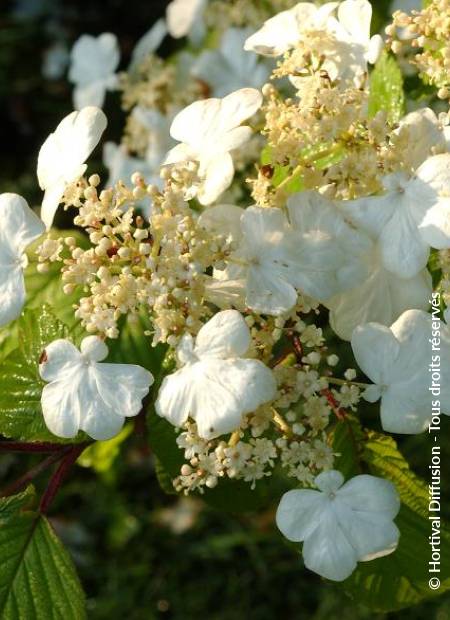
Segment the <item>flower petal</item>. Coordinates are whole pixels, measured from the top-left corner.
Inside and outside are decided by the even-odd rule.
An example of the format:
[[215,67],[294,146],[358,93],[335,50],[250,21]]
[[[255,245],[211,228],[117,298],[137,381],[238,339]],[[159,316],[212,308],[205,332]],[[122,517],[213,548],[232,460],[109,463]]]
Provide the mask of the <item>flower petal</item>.
[[224,359],[243,356],[247,353],[251,343],[250,331],[245,321],[240,313],[235,310],[224,310],[214,315],[200,330],[197,336],[194,351],[196,355],[202,358],[211,357],[218,359]]
[[41,397],[41,404],[45,423],[48,429],[56,436],[64,438],[72,438],[76,436],[80,428],[80,406],[78,396],[79,383],[83,380],[83,375],[72,372],[65,376],[61,380],[50,383],[44,386]]
[[327,498],[320,492],[310,489],[290,490],[282,496],[276,515],[276,523],[278,528],[287,539],[294,542],[301,542],[307,538],[314,530],[320,520],[321,515],[327,503]]
[[82,364],[81,356],[79,351],[70,341],[63,339],[59,339],[47,344],[41,358],[43,360],[40,364],[39,371],[41,378],[45,381],[50,382],[64,379],[67,375],[72,373],[76,368]]
[[94,364],[91,368],[94,375],[98,392],[103,401],[119,416],[132,417],[138,415],[142,408],[142,402],[149,392],[149,388],[153,383],[154,379],[150,372],[140,366],[131,364],[117,364],[103,363],[101,364]]
[[335,581],[343,581],[351,574],[356,567],[357,561],[357,553],[347,538],[339,524],[334,511],[328,507],[322,514],[317,526],[314,530],[306,539],[303,546],[303,554],[305,566],[309,569],[328,579]]
[[392,371],[395,366],[400,350],[400,344],[389,328],[377,323],[368,323],[357,327],[353,332],[351,342],[354,355],[359,367],[375,384],[382,385],[390,381]]

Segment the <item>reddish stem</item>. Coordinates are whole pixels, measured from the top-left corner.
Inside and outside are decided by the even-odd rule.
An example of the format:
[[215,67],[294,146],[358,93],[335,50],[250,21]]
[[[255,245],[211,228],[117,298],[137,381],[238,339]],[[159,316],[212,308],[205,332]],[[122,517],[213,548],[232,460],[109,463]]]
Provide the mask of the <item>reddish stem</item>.
[[48,442],[32,442],[28,443],[24,442],[8,441],[0,441],[0,451],[18,452],[37,453],[46,453],[63,452],[71,445],[63,444],[56,444]]
[[[11,483],[2,490],[0,494],[3,497],[11,495],[19,491],[24,486],[49,467],[64,457],[65,451],[59,451],[52,454],[40,462],[34,467],[16,480]],[[66,453],[67,451],[71,448],[66,448]]]
[[338,420],[342,421],[346,419],[346,412],[340,407],[338,402],[333,395],[330,389],[325,389],[321,392],[326,398],[331,408],[338,419]]
[[60,464],[52,476],[46,489],[41,499],[39,510],[42,514],[46,514],[48,511],[50,506],[62,483],[66,477],[69,471],[85,448],[87,444],[81,444],[76,446],[72,446],[65,456]]

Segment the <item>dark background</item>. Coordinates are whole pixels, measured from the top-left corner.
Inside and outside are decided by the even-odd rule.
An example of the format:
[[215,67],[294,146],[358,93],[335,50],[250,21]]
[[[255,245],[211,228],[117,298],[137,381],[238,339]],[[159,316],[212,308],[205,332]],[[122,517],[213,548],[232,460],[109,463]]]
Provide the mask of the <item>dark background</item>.
[[[300,556],[287,545],[275,528],[273,507],[252,515],[226,514],[211,510],[201,500],[181,501],[160,491],[149,450],[142,439],[132,436],[122,448],[121,454],[107,472],[99,474],[90,469],[77,467],[52,507],[52,522],[74,557],[88,598],[88,617],[94,620],[149,620],[160,618],[180,620],[341,620],[346,618],[383,620],[387,618],[445,620],[450,619],[450,603],[448,598],[390,615],[374,614],[356,605],[336,586],[303,569]],[[97,34],[110,30],[118,36],[122,52],[121,68],[126,66],[134,44],[164,12],[167,2],[156,0],[90,0],[82,3],[69,0],[23,0],[16,2],[0,1],[0,192],[15,191],[24,195],[32,205],[38,205],[41,197],[35,174],[38,149],[48,134],[72,108],[70,84],[65,79],[47,80],[42,77],[42,64],[46,50],[56,41],[67,42],[68,49],[82,33]],[[36,462],[29,456],[1,455],[0,460],[0,486],[17,477]],[[108,93],[105,108],[109,120],[108,139],[120,141],[124,117],[121,112],[118,93]],[[422,475],[427,476],[427,454],[417,448],[422,441],[411,436],[402,442],[402,450]],[[176,43],[166,42],[161,51],[168,54]],[[45,485],[45,477],[37,482],[38,490]],[[100,152],[94,154],[100,169]]]

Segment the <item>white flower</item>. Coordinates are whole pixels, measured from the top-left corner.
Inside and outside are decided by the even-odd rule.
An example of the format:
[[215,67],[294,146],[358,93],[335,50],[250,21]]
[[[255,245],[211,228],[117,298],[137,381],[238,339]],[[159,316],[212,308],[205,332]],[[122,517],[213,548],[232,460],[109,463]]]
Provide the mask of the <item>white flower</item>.
[[115,72],[120,60],[120,53],[116,35],[109,33],[104,33],[96,37],[89,35],[82,35],[75,43],[71,52],[71,64],[69,72],[69,80],[75,85],[73,96],[75,109],[80,109],[86,106],[103,106],[106,90],[115,90],[117,86],[117,76]]
[[0,197],[0,327],[19,317],[25,300],[25,288],[23,272],[28,263],[25,251],[26,247],[43,233],[45,228],[42,222],[32,211],[25,200],[20,195],[9,193],[2,193]]
[[311,193],[306,192],[291,197],[288,202],[289,222],[281,209],[252,207],[244,210],[228,205],[219,205],[204,212],[198,221],[201,225],[220,234],[231,236],[237,250],[231,253],[225,271],[214,270],[215,281],[208,287],[209,299],[217,301],[222,294],[230,302],[235,304],[234,298],[243,296],[247,306],[258,312],[276,315],[290,310],[297,302],[297,289],[321,302],[362,280],[368,271],[361,258],[370,246],[370,240],[350,228],[339,215]]
[[116,435],[122,428],[126,417],[136,416],[142,408],[142,400],[148,393],[153,381],[151,373],[138,365],[124,364],[98,363],[107,357],[108,349],[104,342],[96,336],[89,336],[81,342],[81,352],[68,340],[57,340],[48,345],[43,353],[39,369],[42,379],[49,383],[43,388],[41,401],[45,424],[54,435],[65,438],[75,437],[79,430],[85,431],[92,438],[98,440],[106,440]]
[[234,92],[222,99],[213,98],[194,102],[177,114],[171,126],[170,133],[174,139],[181,142],[169,152],[164,164],[168,165],[191,160],[199,162],[199,174],[203,182],[199,190],[198,199],[202,204],[207,205],[215,201],[231,183],[234,175],[234,166],[230,151],[242,146],[250,138],[252,131],[250,127],[239,125],[249,118],[262,106],[262,94],[254,89],[246,88]]
[[346,290],[326,301],[325,305],[330,309],[330,325],[337,335],[344,340],[350,340],[354,329],[359,325],[373,321],[385,325],[389,325],[394,321],[405,311],[411,308],[427,310],[432,289],[432,278],[425,268],[412,278],[402,278],[388,271],[384,266],[379,245],[375,242],[366,257],[368,272],[366,279],[358,284],[353,288]]
[[358,561],[367,561],[392,553],[397,546],[400,533],[393,521],[399,510],[400,503],[397,491],[392,483],[381,478],[368,475],[359,475],[344,483],[344,478],[340,472],[332,470],[316,476],[315,483],[319,491],[310,489],[292,490],[283,495],[276,516],[277,526],[286,538],[294,542],[304,542],[303,555],[305,566],[309,569],[328,579],[335,581],[342,581],[349,577],[356,567]]
[[[348,77],[359,82],[367,69],[367,62],[375,63],[382,48],[381,36],[370,37],[370,25],[372,13],[371,3],[366,0],[346,0],[342,3],[330,2],[318,7],[308,2],[300,2],[290,10],[284,11],[266,21],[262,28],[246,40],[245,49],[269,56],[280,56],[302,41],[307,43],[309,34],[323,32],[323,50],[325,58],[322,68],[327,71],[332,80]],[[337,7],[337,19],[333,14]]]
[[201,53],[192,70],[193,74],[205,82],[211,87],[213,96],[222,97],[241,88],[248,87],[260,88],[269,79],[270,71],[267,65],[259,62],[258,57],[244,50],[243,46],[246,39],[250,35],[249,29],[230,28],[224,33],[218,50],[206,50]]
[[374,196],[342,203],[342,208],[347,215],[357,226],[371,234],[378,237],[384,265],[389,271],[402,277],[413,277],[427,265],[430,246],[439,249],[450,248],[450,154],[440,154],[428,158],[417,170],[413,177],[403,172],[391,174],[384,178],[385,193],[380,196]]
[[171,36],[175,38],[180,38],[189,35],[189,37],[194,44],[199,45],[205,34],[206,30],[203,20],[203,13],[207,4],[207,0],[172,0],[168,6],[166,12],[166,17],[168,30]]
[[156,51],[167,34],[167,26],[165,20],[161,18],[155,22],[155,23],[137,42],[133,50],[129,69],[132,70],[138,66],[146,56]]
[[67,184],[77,181],[84,173],[88,165],[84,163],[97,145],[107,125],[106,115],[99,108],[87,107],[78,112],[76,110],[64,118],[57,127],[54,133],[50,134],[40,149],[38,159],[37,174],[40,187],[45,191],[41,212],[41,217],[48,229],[51,227],[56,211],[63,195]]
[[179,370],[165,378],[160,389],[155,406],[157,413],[179,427],[185,423],[189,416],[196,421],[199,436],[207,440],[232,431],[239,427],[243,415],[254,411],[262,404],[274,398],[276,391],[276,382],[270,370],[261,361],[250,359],[241,359],[248,351],[250,344],[250,332],[242,316],[236,310],[226,310],[218,313],[202,327],[197,336],[195,343],[190,335],[184,335],[177,350],[178,359],[183,366]]
[[[352,338],[352,348],[359,366],[375,385],[369,387],[362,395],[371,403],[381,398],[381,420],[383,428],[388,432],[413,434],[421,432],[427,428],[432,416],[432,401],[439,400],[441,412],[450,416],[450,329],[441,321],[439,326],[437,340],[433,343],[433,320],[430,314],[419,310],[408,310],[402,314],[390,328],[374,323],[359,326],[354,332]],[[440,355],[440,364],[435,360],[434,367],[438,366],[439,395],[433,394],[431,390],[433,378],[432,369],[433,355]],[[432,349],[434,345],[439,347],[439,351]]]

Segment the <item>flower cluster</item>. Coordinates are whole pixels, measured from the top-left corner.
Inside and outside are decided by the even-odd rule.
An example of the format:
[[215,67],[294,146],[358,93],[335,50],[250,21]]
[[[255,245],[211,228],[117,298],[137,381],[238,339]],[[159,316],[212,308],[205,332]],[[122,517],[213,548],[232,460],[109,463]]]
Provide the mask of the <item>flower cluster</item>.
[[415,66],[426,83],[433,85],[437,90],[438,98],[445,100],[450,98],[450,44],[448,35],[450,28],[450,7],[447,0],[431,0],[421,11],[413,10],[410,14],[403,11],[394,12],[392,23],[386,29],[392,51],[397,54],[403,53],[410,47],[409,61]]
[[[291,540],[304,542],[305,565],[326,577],[343,581],[359,562],[394,551],[400,534],[392,521],[398,511],[398,495],[390,482],[362,475],[343,484],[343,476],[335,470],[334,426],[356,413],[361,397],[380,404],[381,425],[388,432],[419,433],[429,424],[430,401],[427,347],[439,307],[430,272],[432,263],[440,263],[438,288],[446,304],[450,299],[450,167],[448,111],[439,116],[430,108],[418,108],[403,117],[398,106],[386,110],[376,102],[369,73],[381,55],[381,67],[388,57],[380,36],[371,36],[371,4],[366,0],[314,3],[233,1],[175,0],[168,7],[166,21],[159,22],[138,43],[127,72],[117,76],[116,41],[112,35],[81,38],[73,48],[71,73],[76,105],[90,104],[65,118],[42,146],[37,171],[44,194],[41,216],[49,230],[59,204],[75,210],[74,225],[85,231],[85,240],[48,234],[36,248],[38,271],[45,274],[52,262],[60,265],[64,293],[79,293],[74,315],[89,335],[78,349],[65,340],[47,346],[39,370],[47,383],[42,395],[43,417],[53,434],[71,438],[81,429],[100,440],[118,433],[126,416],[137,416],[154,377],[135,365],[100,364],[108,352],[103,340],[120,338],[121,318],[144,313],[151,321],[152,345],[167,344],[166,362],[152,394],[155,413],[174,427],[174,441],[186,459],[173,483],[178,493],[207,492],[225,479],[246,481],[251,489],[276,472],[304,488],[286,493],[277,513],[278,528]],[[18,315],[24,302],[24,250],[45,228],[20,197],[5,194],[0,198],[1,234],[9,237],[0,267],[8,276],[1,288],[0,322],[5,323]],[[448,7],[435,0],[422,13],[396,14],[388,35],[393,39],[397,27],[406,30],[423,53],[414,60],[445,100],[448,78]],[[86,175],[86,161],[107,126],[100,106],[108,89],[121,87],[123,105],[128,114],[122,144],[106,143],[103,156],[111,176],[104,186],[98,174]],[[191,52],[176,52],[168,64],[154,54],[167,32],[176,38],[189,37]],[[359,367],[374,385],[356,383],[357,371],[340,362],[341,349],[352,351]],[[441,325],[441,353],[448,367],[443,377],[450,385],[450,336],[447,326]],[[442,392],[442,413],[450,415],[450,395],[446,386]],[[96,57],[87,71],[86,55]]]

